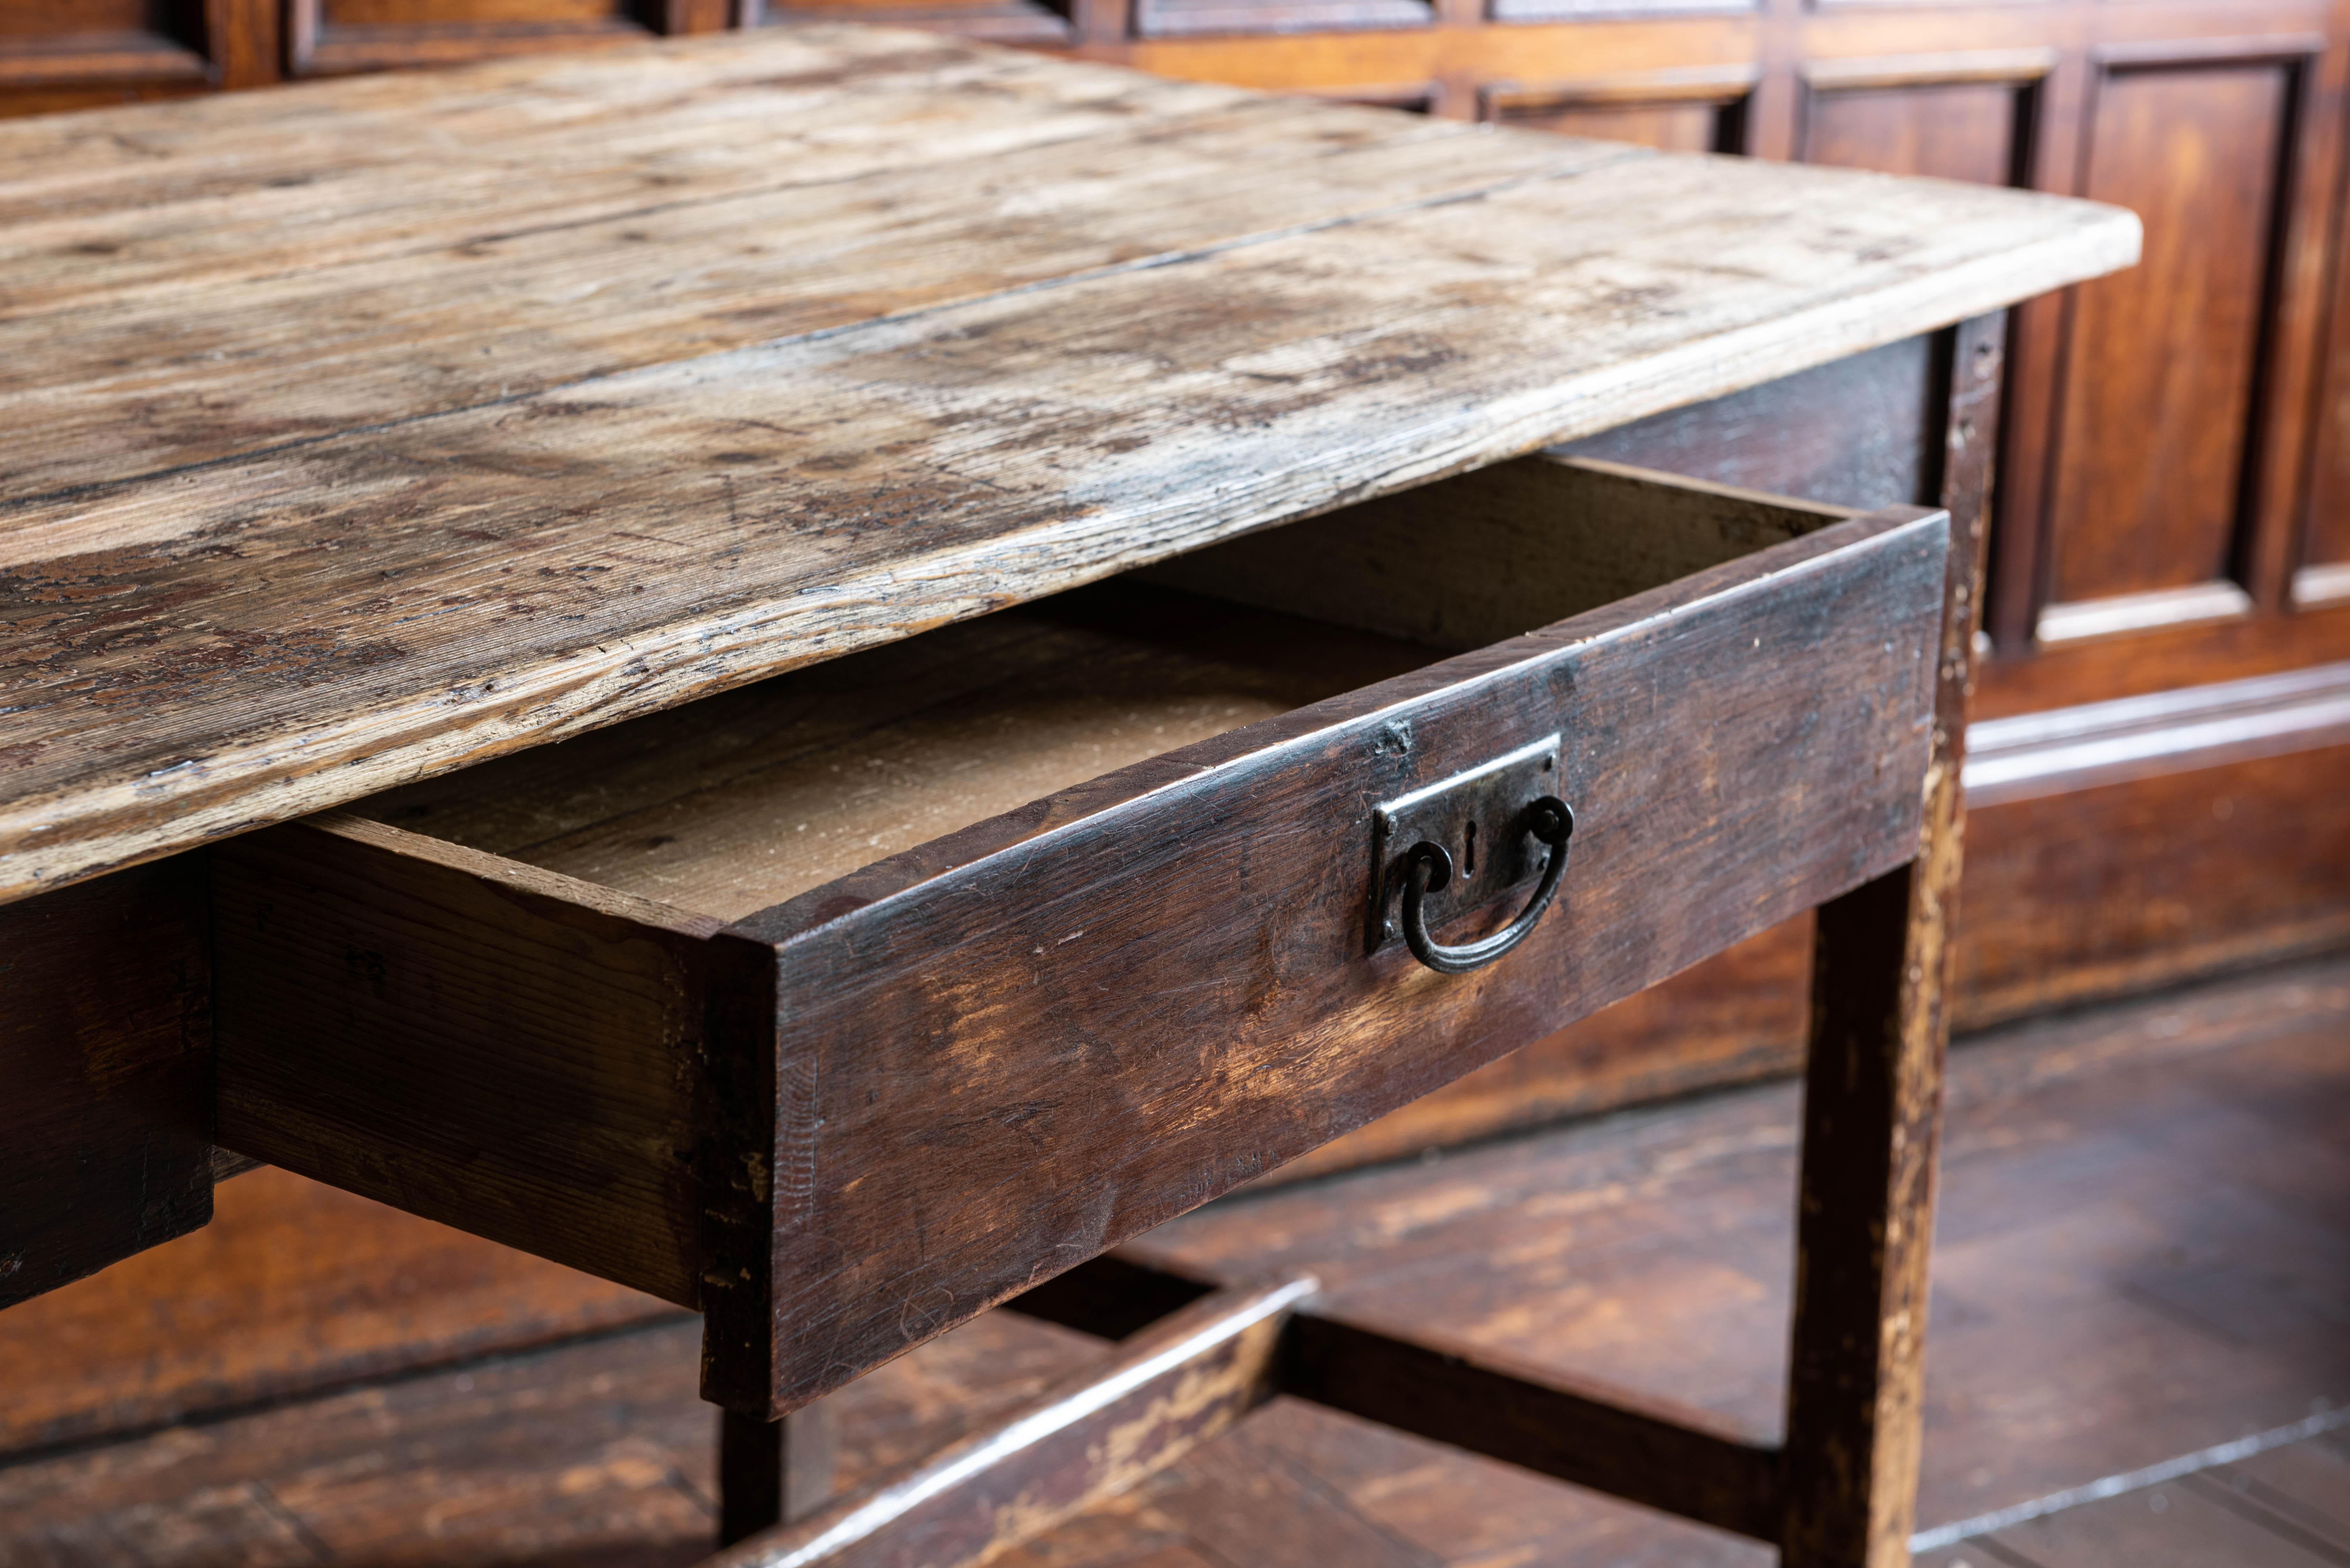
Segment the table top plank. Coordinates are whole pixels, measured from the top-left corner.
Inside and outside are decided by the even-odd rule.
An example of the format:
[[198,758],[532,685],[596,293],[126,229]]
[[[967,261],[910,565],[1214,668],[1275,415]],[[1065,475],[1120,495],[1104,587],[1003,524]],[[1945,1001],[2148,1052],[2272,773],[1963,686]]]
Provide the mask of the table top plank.
[[[1075,140],[895,166],[775,189],[723,192],[656,207],[607,198],[517,229],[503,201],[400,218],[381,234],[254,236],[267,261],[82,290],[0,320],[0,358],[15,369],[0,396],[0,419],[22,435],[0,453],[0,497],[23,498],[421,414],[478,405],[574,381],[1156,259],[1647,154],[1617,144],[1523,137],[1475,140],[1468,128],[1380,111],[1253,98],[1206,111],[1130,117]],[[90,226],[77,221],[44,243],[36,269],[59,274]],[[349,252],[351,260],[292,262],[314,242],[320,256]]]
[[[1125,126],[1000,150],[1049,194],[1050,221],[1028,222],[989,160],[962,157],[961,92],[1085,119],[1109,73],[906,34],[846,28],[608,53],[596,57],[252,96],[190,130],[166,107],[101,113],[116,142],[170,132],[196,205],[215,201],[248,155],[264,184],[270,97],[300,119],[394,119],[497,89],[534,137],[604,82],[625,97],[628,58],[783,79],[830,38],[902,122],[861,121],[859,135],[895,151],[816,189],[730,185],[710,200],[775,223],[775,261],[725,273],[726,225],[681,223],[666,261],[632,274],[590,161],[575,176],[577,251],[546,244],[458,285],[449,243],[498,220],[494,201],[465,210],[352,218],[315,270],[273,274],[217,252],[172,271],[171,234],[203,250],[201,216],[170,219],[115,286],[16,317],[11,364],[49,365],[51,379],[10,441],[0,524],[0,898],[13,898],[1079,583],[1268,524],[1391,491],[1810,367],[2128,264],[2138,225],[2117,209],[2026,193],[1735,160],[1664,155],[1296,102],[1257,112],[1245,94],[1175,85]],[[283,350],[370,311],[425,310],[439,286],[456,296],[405,357],[393,332],[313,359]],[[227,305],[193,358],[137,335],[172,300]],[[722,138],[703,93],[682,88],[634,104],[619,120],[652,142],[671,113]],[[637,297],[567,324],[556,279],[593,285],[609,266]],[[110,173],[118,208],[138,206],[135,159],[87,135],[74,155]],[[511,350],[521,385],[450,370]],[[889,99],[890,51],[934,88]],[[122,365],[90,359],[83,335],[112,333]],[[407,174],[355,174],[349,205]],[[274,278],[288,306],[270,321],[254,292]],[[89,390],[41,356],[80,354]],[[159,419],[175,387],[192,413]],[[411,218],[433,236],[398,250]]]

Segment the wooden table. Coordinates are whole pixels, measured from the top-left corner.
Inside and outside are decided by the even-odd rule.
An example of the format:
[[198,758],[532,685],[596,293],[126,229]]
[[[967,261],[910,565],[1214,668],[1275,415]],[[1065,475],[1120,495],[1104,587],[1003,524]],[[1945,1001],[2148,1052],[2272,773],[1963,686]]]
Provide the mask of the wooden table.
[[[706,1394],[730,1410],[736,1531],[775,1517],[781,1417],[999,1301],[1109,1331],[1180,1308],[1031,1424],[868,1508],[801,1525],[806,1552],[883,1553],[908,1530],[972,1551],[1170,1459],[1278,1386],[1777,1542],[1799,1563],[1897,1562],[1907,1528],[1956,786],[2005,305],[2133,260],[2137,224],[2118,210],[2022,193],[1564,140],[1180,83],[880,30],[827,26],[0,125],[0,399],[5,401],[0,962],[7,963],[0,1302],[40,1292],[205,1222],[215,1175],[265,1159],[703,1310]],[[1187,1282],[1111,1247],[1475,1066],[1811,905],[1822,906],[1794,1390],[1784,1446],[1313,1314],[1310,1282]],[[1727,441],[1903,454],[1907,504],[1869,512],[1672,478],[1677,455]],[[1505,919],[1542,888],[1510,956],[1456,975],[1438,948]]]

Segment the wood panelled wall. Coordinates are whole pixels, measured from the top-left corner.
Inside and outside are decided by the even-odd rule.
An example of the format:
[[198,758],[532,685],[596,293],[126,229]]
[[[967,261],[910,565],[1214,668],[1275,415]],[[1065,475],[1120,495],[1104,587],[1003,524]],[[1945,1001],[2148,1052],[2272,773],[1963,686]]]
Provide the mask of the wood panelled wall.
[[[2015,312],[1979,718],[2000,770],[1998,790],[1979,794],[1963,913],[1961,1022],[1981,1023],[2350,938],[2350,266],[2344,266],[2345,78],[2350,76],[2350,0],[0,0],[0,109],[26,112],[670,34],[841,17],[910,23],[1189,77],[1294,90],[1548,130],[2073,192],[2131,205],[2147,220],[2147,261],[2135,271]],[[1798,1033],[1803,940],[1790,935],[1521,1058],[1453,1096],[1442,1137],[1787,1065]],[[1825,499],[1866,505],[1900,500],[1914,467],[1890,462],[1877,479],[1850,469],[1776,478]],[[1913,374],[1893,352],[1875,362],[1898,403]]]

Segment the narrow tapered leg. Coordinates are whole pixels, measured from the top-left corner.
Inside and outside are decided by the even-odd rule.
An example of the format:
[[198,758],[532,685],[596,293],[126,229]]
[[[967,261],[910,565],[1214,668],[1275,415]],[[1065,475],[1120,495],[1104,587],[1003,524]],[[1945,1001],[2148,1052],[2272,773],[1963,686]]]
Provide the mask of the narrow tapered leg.
[[806,1515],[829,1500],[835,1459],[835,1427],[827,1404],[820,1401],[778,1421],[767,1421],[721,1409],[719,1437],[720,1547],[731,1545],[760,1532]]

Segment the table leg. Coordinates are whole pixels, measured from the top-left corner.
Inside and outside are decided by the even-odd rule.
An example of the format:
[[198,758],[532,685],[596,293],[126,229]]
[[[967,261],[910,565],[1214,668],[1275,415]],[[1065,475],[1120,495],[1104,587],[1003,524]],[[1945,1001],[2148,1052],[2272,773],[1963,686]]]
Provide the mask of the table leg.
[[758,1532],[807,1515],[830,1499],[836,1454],[836,1424],[827,1402],[820,1400],[782,1419],[772,1422],[724,1409],[720,1410],[719,1449],[720,1547],[731,1545]]
[[1913,863],[1821,908],[1800,1174],[1794,1319],[1783,1478],[1784,1568],[1897,1568],[1907,1563],[1918,1474],[1934,1160],[1940,1107],[1944,1035],[1940,1023],[1939,932],[1919,931],[1919,867]]

